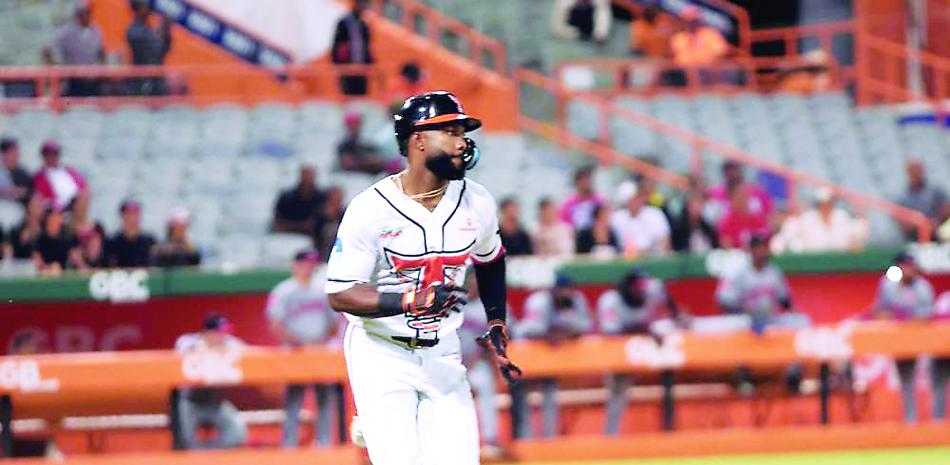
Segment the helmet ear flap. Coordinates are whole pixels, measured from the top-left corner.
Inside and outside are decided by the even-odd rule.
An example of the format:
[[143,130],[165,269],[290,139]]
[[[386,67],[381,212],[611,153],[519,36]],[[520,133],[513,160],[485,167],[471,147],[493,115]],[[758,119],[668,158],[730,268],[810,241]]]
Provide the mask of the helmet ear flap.
[[476,166],[480,158],[480,151],[473,139],[465,137],[466,147],[463,152],[462,159],[466,170],[471,170]]

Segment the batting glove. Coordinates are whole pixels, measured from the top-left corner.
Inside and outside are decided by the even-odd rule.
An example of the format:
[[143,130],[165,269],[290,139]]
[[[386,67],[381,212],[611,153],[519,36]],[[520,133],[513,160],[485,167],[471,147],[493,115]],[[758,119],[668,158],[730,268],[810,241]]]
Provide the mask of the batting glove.
[[489,323],[489,330],[477,339],[478,343],[490,351],[493,355],[502,375],[509,384],[517,384],[521,379],[523,374],[521,369],[508,358],[506,350],[509,337],[506,322],[499,320],[494,320]]

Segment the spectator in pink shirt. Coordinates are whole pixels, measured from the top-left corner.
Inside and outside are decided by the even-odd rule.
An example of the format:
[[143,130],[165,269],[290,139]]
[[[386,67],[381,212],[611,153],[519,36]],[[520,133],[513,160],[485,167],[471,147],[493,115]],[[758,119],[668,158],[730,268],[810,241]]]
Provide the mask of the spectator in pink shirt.
[[708,192],[708,201],[715,205],[714,220],[721,220],[728,211],[735,193],[740,187],[745,187],[747,192],[748,211],[758,215],[763,215],[769,219],[774,210],[773,202],[769,194],[759,185],[753,182],[746,182],[743,171],[743,166],[737,162],[730,160],[721,165],[724,183],[710,188]]
[[605,200],[593,191],[593,166],[588,166],[579,169],[574,176],[575,193],[570,196],[560,207],[559,216],[562,221],[572,225],[575,230],[579,230],[589,228],[593,222],[595,209],[605,204]]
[[35,192],[32,202],[31,211],[35,212],[45,208],[51,208],[72,211],[74,223],[77,227],[83,225],[90,197],[90,192],[85,179],[75,168],[65,165],[60,162],[61,147],[55,140],[47,140],[41,147],[41,154],[44,162],[43,167],[34,175],[34,184]]
[[754,194],[754,189],[749,186],[743,186],[732,193],[732,201],[725,214],[721,218],[718,224],[719,245],[723,248],[744,248],[753,235],[768,234],[770,230],[767,215],[763,209],[753,210],[751,206],[754,203],[749,200]]

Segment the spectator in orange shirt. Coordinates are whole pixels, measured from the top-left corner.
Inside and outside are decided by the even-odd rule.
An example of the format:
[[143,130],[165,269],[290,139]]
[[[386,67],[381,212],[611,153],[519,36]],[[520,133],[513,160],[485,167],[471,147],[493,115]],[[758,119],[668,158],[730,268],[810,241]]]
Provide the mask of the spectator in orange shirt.
[[631,23],[629,39],[631,54],[653,58],[662,58],[668,56],[670,52],[669,44],[676,27],[668,16],[660,15],[660,8],[655,4],[650,4],[644,10],[642,15]]
[[833,80],[829,70],[830,58],[824,50],[816,49],[802,55],[803,61],[783,71],[780,85],[782,91],[808,94],[815,92],[830,90],[833,84]]
[[701,69],[714,64],[725,56],[729,51],[729,44],[718,30],[702,24],[699,9],[695,6],[690,6],[683,9],[682,17],[686,23],[686,29],[673,35],[670,44],[675,64],[683,68],[700,68],[701,79],[704,84],[712,81],[709,70]]

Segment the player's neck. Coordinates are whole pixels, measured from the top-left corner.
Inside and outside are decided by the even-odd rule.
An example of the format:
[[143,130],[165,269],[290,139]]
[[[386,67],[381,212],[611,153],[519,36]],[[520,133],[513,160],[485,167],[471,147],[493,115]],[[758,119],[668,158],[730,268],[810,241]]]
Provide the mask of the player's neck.
[[400,175],[400,180],[404,193],[411,197],[415,195],[426,193],[440,189],[446,185],[448,181],[437,177],[430,171],[426,169],[407,167]]

